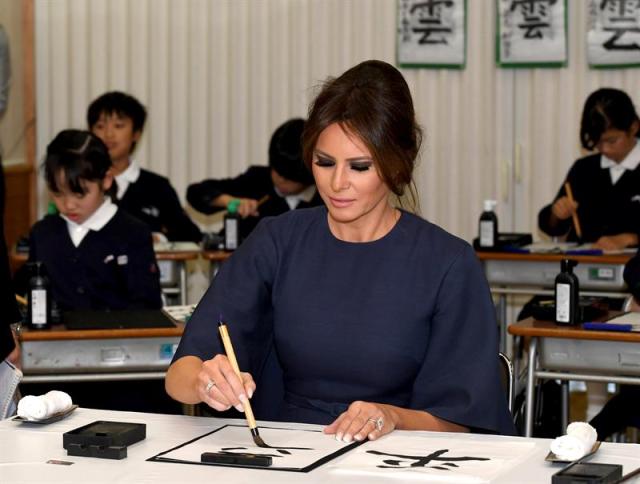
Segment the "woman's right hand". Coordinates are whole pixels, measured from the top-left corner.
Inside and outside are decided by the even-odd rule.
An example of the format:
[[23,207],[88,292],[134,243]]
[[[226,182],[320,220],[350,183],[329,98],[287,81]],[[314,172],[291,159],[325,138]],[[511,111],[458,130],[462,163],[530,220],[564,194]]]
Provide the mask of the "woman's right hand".
[[242,382],[235,372],[226,356],[219,354],[212,359],[203,362],[196,381],[196,390],[201,400],[214,409],[220,411],[229,410],[233,405],[239,412],[244,412],[243,403],[251,398],[257,386],[249,373],[241,372]]
[[569,218],[576,212],[578,205],[576,201],[570,201],[568,197],[564,196],[555,201],[552,207],[552,213],[557,219],[564,220]]

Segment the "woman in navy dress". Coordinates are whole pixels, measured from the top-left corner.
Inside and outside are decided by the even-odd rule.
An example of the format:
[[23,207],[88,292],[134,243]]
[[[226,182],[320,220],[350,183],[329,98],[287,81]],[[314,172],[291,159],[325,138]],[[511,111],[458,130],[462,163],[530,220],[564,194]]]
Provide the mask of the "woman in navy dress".
[[[224,264],[190,320],[165,380],[168,394],[185,403],[205,403],[215,410],[243,409],[243,403],[252,398],[258,417],[327,425],[324,432],[344,441],[375,439],[396,429],[514,433],[499,379],[496,319],[489,289],[478,261],[470,245],[393,203],[409,189],[421,138],[408,85],[398,70],[383,61],[366,61],[327,81],[311,106],[303,137],[304,159],[311,169],[325,206],[299,210],[263,220],[239,250]],[[227,322],[243,374],[240,380],[233,371],[215,332],[220,316]]]

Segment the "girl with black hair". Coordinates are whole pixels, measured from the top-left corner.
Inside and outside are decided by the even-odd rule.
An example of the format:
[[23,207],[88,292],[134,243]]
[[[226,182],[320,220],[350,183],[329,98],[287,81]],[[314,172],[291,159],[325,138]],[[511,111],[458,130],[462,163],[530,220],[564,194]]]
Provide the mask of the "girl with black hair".
[[569,170],[566,180],[571,185],[574,201],[570,200],[565,191],[564,182],[552,204],[546,206],[539,212],[538,223],[541,230],[551,236],[565,236],[567,241],[579,241],[572,220],[572,214],[577,213],[582,231],[582,243],[593,243],[595,247],[605,250],[616,250],[637,245],[640,228],[640,146],[636,143],[640,122],[632,101],[624,91],[611,88],[602,88],[592,93],[586,100],[581,121],[580,138],[582,146],[587,150],[596,150],[594,154],[578,159]]
[[30,236],[29,261],[41,261],[51,282],[53,298],[61,310],[90,309],[95,310],[152,309],[161,307],[161,294],[158,271],[150,232],[146,225],[116,207],[110,196],[115,187],[111,169],[111,162],[107,148],[99,138],[87,131],[64,130],[49,144],[42,168],[50,193],[59,213],[46,216],[33,226]]

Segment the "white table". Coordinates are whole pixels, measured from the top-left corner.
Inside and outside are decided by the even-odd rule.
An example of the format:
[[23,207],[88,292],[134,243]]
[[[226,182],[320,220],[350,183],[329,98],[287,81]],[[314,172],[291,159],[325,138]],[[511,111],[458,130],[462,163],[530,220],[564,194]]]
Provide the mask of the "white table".
[[[224,423],[234,422],[208,418],[78,409],[66,419],[46,426],[22,424],[11,420],[0,421],[0,480],[3,484],[40,482],[55,483],[63,482],[151,483],[208,483],[217,482],[226,484],[256,482],[261,484],[278,483],[363,483],[403,482],[403,479],[346,476],[325,465],[307,473],[299,473],[152,462],[145,461],[160,452],[203,434]],[[147,436],[145,440],[129,447],[127,458],[121,461],[68,456],[62,446],[62,433],[97,420],[118,420],[147,423]],[[551,476],[563,466],[543,461],[549,449],[550,440],[468,434],[463,436],[456,434],[456,438],[464,438],[477,443],[480,448],[486,443],[498,440],[502,442],[533,442],[534,447],[526,460],[493,483],[533,483],[550,482]],[[623,474],[640,467],[640,445],[604,443],[596,455],[591,458],[592,462],[623,464]],[[443,437],[442,433],[420,432],[420,436],[426,439]],[[70,466],[45,463],[50,459],[75,462]],[[314,426],[295,425],[300,428],[318,428]],[[337,464],[349,454],[331,462]]]

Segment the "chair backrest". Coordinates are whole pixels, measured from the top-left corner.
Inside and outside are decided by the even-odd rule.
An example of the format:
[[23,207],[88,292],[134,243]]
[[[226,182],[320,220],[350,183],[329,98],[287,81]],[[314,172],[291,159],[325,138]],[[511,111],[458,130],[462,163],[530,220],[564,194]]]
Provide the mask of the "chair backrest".
[[510,360],[507,356],[500,352],[499,355],[499,360],[501,383],[507,397],[509,411],[513,414],[514,398],[515,376],[513,366]]
[[22,372],[7,360],[0,361],[0,420],[10,417],[15,413],[16,405],[15,395],[19,384],[22,379]]

